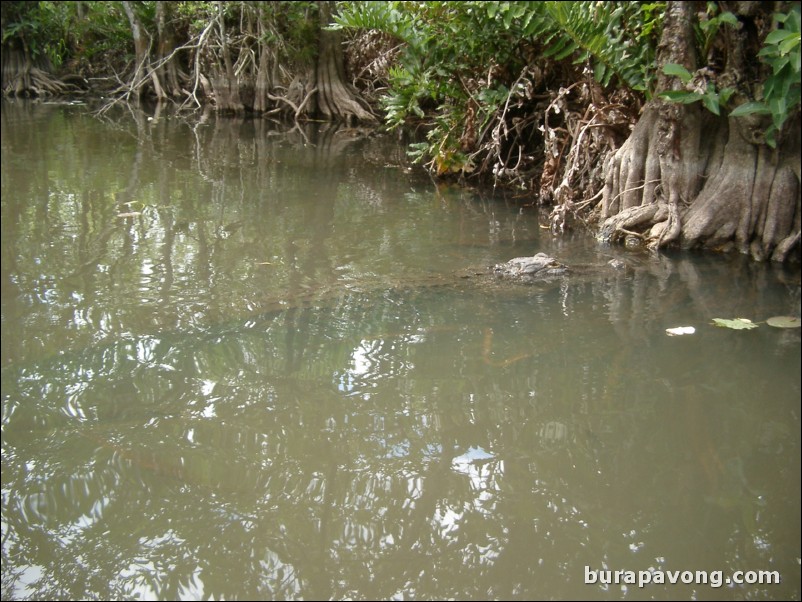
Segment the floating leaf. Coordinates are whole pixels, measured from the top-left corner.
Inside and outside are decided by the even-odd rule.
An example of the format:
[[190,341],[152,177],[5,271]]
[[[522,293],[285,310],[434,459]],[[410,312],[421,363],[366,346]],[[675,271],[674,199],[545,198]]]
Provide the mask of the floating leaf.
[[751,320],[744,318],[728,319],[714,318],[713,320],[714,324],[721,327],[739,330],[756,328],[758,324],[754,324]]
[[696,329],[692,326],[682,326],[680,327],[670,328],[666,329],[667,336],[679,336],[689,334],[694,334]]
[[766,320],[766,323],[770,326],[780,328],[798,328],[802,325],[802,321],[799,317],[785,316],[774,316]]

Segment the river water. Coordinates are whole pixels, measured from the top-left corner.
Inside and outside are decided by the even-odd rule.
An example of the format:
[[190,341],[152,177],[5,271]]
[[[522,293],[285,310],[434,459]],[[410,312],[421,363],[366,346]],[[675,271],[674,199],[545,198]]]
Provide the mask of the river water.
[[[655,255],[602,246],[584,233],[552,237],[535,210],[509,195],[438,183],[409,163],[397,137],[322,125],[291,129],[268,123],[128,111],[98,119],[78,105],[2,104],[2,599],[800,599],[800,331],[766,326],[771,315],[800,316],[800,268],[756,264],[739,257],[671,253]],[[530,286],[493,282],[481,273],[488,265],[537,252],[546,252],[577,269],[570,276]],[[759,324],[752,330],[717,328],[711,319],[744,317]],[[666,328],[695,326],[693,335],[667,336]]]

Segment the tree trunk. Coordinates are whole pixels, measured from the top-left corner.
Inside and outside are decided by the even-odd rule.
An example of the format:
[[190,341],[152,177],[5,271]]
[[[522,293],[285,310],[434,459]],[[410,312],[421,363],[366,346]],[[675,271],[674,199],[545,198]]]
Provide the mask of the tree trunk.
[[157,60],[159,65],[157,69],[157,75],[164,84],[167,94],[174,98],[178,98],[182,95],[177,62],[174,57],[169,57],[175,47],[173,31],[170,24],[173,10],[171,2],[156,1],[157,45]]
[[[700,247],[749,253],[757,260],[799,258],[800,238],[800,155],[799,116],[788,127],[789,134],[776,151],[765,145],[755,131],[761,125],[750,118],[716,117],[698,103],[687,105],[654,100],[649,103],[627,142],[609,159],[605,169],[605,186],[601,208],[601,238],[613,239],[632,234],[634,227],[653,249],[674,243],[686,248]],[[662,67],[668,63],[678,63],[693,73],[699,68],[694,43],[695,2],[668,2],[658,57],[659,73],[658,90],[680,89],[679,80],[662,74]],[[709,68],[696,72],[696,76],[717,78],[719,83],[748,81],[751,66],[746,61],[747,28],[724,27],[720,33],[725,39],[726,57],[723,71],[716,75]],[[737,3],[741,22],[771,22],[771,15],[759,11],[768,10],[759,3]]]
[[267,112],[270,108],[270,103],[269,94],[273,85],[271,74],[272,60],[272,53],[269,44],[265,41],[268,33],[266,29],[267,16],[265,14],[265,3],[259,3],[257,25],[259,34],[258,50],[259,48],[259,64],[254,89],[254,93],[253,108],[255,112],[262,113]]
[[123,0],[122,5],[130,23],[135,49],[136,65],[134,74],[130,85],[131,91],[135,91],[141,97],[146,81],[150,79],[154,93],[159,100],[167,98],[156,73],[151,66],[149,56],[149,43],[141,23],[134,11],[130,2]]
[[340,32],[325,30],[326,26],[331,23],[333,1],[325,0],[318,2],[320,23],[319,53],[316,71],[317,105],[319,112],[326,118],[332,120],[376,122],[376,118],[367,108],[358,96],[345,82],[344,60]]
[[220,39],[222,66],[218,62],[212,82],[217,110],[239,114],[244,113],[244,106],[240,99],[238,82],[231,59],[231,54],[227,40],[227,34],[224,21],[223,6],[221,2],[217,2],[217,22]]
[[[17,33],[3,38],[0,66],[0,87],[4,96],[34,96],[43,97],[68,93],[73,87],[51,76],[51,63],[43,53],[33,54],[25,37],[24,33]],[[0,30],[7,34],[7,12],[11,3],[4,3],[1,17]],[[27,2],[16,8],[24,14],[33,9],[35,2]]]

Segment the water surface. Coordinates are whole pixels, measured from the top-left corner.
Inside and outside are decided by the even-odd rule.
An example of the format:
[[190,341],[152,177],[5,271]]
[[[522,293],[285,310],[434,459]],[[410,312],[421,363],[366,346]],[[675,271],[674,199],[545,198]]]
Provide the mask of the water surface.
[[[80,107],[14,103],[2,107],[2,599],[104,598],[147,599],[442,599],[775,599],[800,597],[800,331],[716,329],[710,319],[800,314],[799,270],[723,257],[677,253],[654,256],[603,247],[581,233],[555,238],[540,226],[537,211],[508,196],[434,182],[409,164],[396,137],[320,126],[288,131],[260,121],[196,120],[136,112],[101,121]],[[643,571],[773,571],[780,584],[585,584],[588,569]],[[491,264],[542,250],[580,268],[574,275],[530,287],[494,283],[475,273]],[[666,327],[696,326],[694,336],[667,337]],[[627,265],[621,270],[606,265],[614,257]]]

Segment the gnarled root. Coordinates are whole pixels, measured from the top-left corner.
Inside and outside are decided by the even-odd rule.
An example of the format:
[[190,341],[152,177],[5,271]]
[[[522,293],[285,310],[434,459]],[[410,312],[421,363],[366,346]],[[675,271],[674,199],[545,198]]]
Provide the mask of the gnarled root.
[[[736,118],[711,120],[689,111],[683,119],[666,119],[657,109],[649,108],[625,144],[608,160],[605,171],[605,186],[599,214],[604,221],[598,234],[599,240],[614,241],[633,231],[653,248],[661,248],[676,242],[685,248],[700,247],[722,250],[736,249],[758,260],[786,261],[794,252],[799,253],[801,208],[800,199],[799,134],[794,135],[778,151],[753,140],[744,122]],[[664,140],[673,138],[678,141],[674,147],[665,147]],[[679,128],[667,134],[671,128]]]

